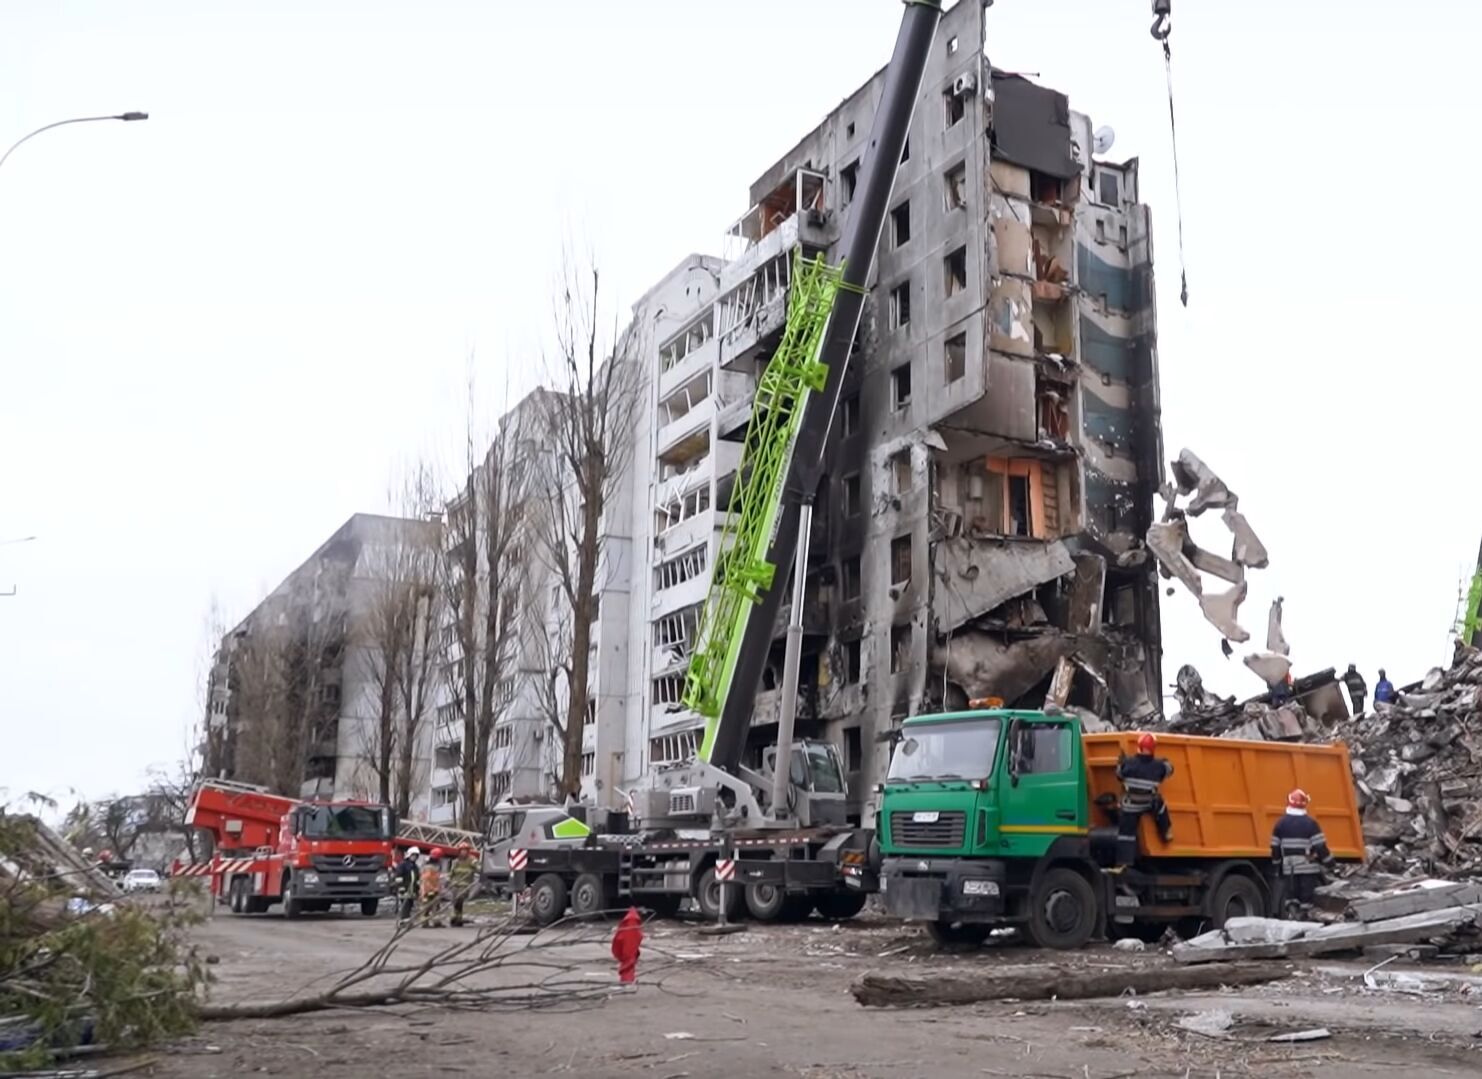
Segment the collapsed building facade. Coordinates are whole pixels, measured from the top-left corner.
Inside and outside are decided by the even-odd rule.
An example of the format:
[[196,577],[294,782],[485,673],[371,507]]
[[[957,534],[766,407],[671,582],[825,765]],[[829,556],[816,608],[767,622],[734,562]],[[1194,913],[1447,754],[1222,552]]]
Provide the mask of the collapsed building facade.
[[[834,740],[844,754],[856,817],[868,816],[867,791],[882,777],[901,718],[987,696],[1035,708],[1049,701],[1130,723],[1159,711],[1161,672],[1157,569],[1145,545],[1162,476],[1150,212],[1138,200],[1138,165],[1099,160],[1091,119],[1070,109],[1066,96],[992,67],[982,47],[988,15],[981,3],[963,2],[946,13],[927,69],[878,253],[872,288],[831,435],[828,476],[817,495],[804,610],[798,734]],[[750,186],[749,210],[730,231],[728,260],[686,259],[635,311],[635,320],[660,327],[651,359],[650,424],[640,432],[635,504],[653,508],[634,528],[635,549],[649,552],[652,573],[634,582],[635,632],[646,637],[631,684],[650,686],[630,711],[619,772],[630,782],[650,766],[692,751],[700,720],[677,703],[752,405],[755,381],[782,337],[794,255],[838,257],[837,249],[884,73],[864,84]],[[754,718],[754,755],[776,736],[786,609]]]

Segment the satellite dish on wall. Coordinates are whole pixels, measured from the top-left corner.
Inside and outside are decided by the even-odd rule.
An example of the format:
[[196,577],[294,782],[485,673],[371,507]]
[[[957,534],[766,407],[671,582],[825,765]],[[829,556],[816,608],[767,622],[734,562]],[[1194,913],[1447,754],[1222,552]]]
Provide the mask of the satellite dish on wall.
[[1115,130],[1109,126],[1102,126],[1095,131],[1093,138],[1093,151],[1097,154],[1103,154],[1109,151],[1115,140]]

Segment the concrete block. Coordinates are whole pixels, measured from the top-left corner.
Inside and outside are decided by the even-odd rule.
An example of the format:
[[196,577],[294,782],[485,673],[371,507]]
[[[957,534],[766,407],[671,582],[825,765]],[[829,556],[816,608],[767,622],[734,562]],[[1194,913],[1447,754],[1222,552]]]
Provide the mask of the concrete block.
[[1232,559],[1243,566],[1250,568],[1266,568],[1269,563],[1269,557],[1266,549],[1254,532],[1245,517],[1236,509],[1232,507],[1226,509],[1221,517],[1234,536]]
[[1482,903],[1482,884],[1449,882],[1429,880],[1421,882],[1415,886],[1371,900],[1356,901],[1350,904],[1350,912],[1361,922],[1374,922],[1448,908]]
[[1205,618],[1220,631],[1223,636],[1232,642],[1241,643],[1249,640],[1250,634],[1239,625],[1237,620],[1239,607],[1246,597],[1249,588],[1245,582],[1241,582],[1225,592],[1218,594],[1206,594],[1200,596],[1200,606]]

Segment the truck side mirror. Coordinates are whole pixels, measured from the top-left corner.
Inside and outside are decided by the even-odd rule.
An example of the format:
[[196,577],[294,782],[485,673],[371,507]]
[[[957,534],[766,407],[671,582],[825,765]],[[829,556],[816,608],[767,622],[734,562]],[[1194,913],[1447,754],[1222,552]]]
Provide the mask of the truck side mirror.
[[1021,748],[1023,725],[1019,720],[1013,720],[1010,725],[1007,738],[1008,758],[1008,767],[1011,786],[1015,787],[1019,786],[1019,778],[1021,767]]

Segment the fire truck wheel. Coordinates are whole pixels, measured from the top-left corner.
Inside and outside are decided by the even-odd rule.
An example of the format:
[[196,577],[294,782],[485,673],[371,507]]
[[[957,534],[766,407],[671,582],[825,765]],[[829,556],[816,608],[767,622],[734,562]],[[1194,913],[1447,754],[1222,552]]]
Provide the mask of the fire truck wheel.
[[229,882],[227,897],[229,910],[234,914],[243,914],[245,906],[241,886],[243,882],[240,878],[234,878]]
[[819,914],[825,919],[836,920],[845,920],[855,917],[864,909],[868,896],[862,892],[848,891],[827,894],[819,898],[815,904]]
[[361,914],[366,917],[374,917],[378,914],[379,908],[379,899],[365,899],[360,902]]
[[577,877],[570,891],[570,901],[573,914],[590,916],[611,909],[614,901],[602,876],[596,873],[584,873]]
[[285,878],[283,882],[282,899],[282,914],[285,919],[296,919],[304,910],[302,900],[293,893],[291,879]]
[[773,922],[781,919],[787,904],[787,896],[784,888],[776,884],[764,883],[746,884],[744,895],[746,907],[752,917],[761,922]]
[[541,925],[549,925],[559,920],[565,913],[568,901],[568,891],[565,883],[557,874],[544,874],[536,879],[531,888],[530,909],[534,920]]

